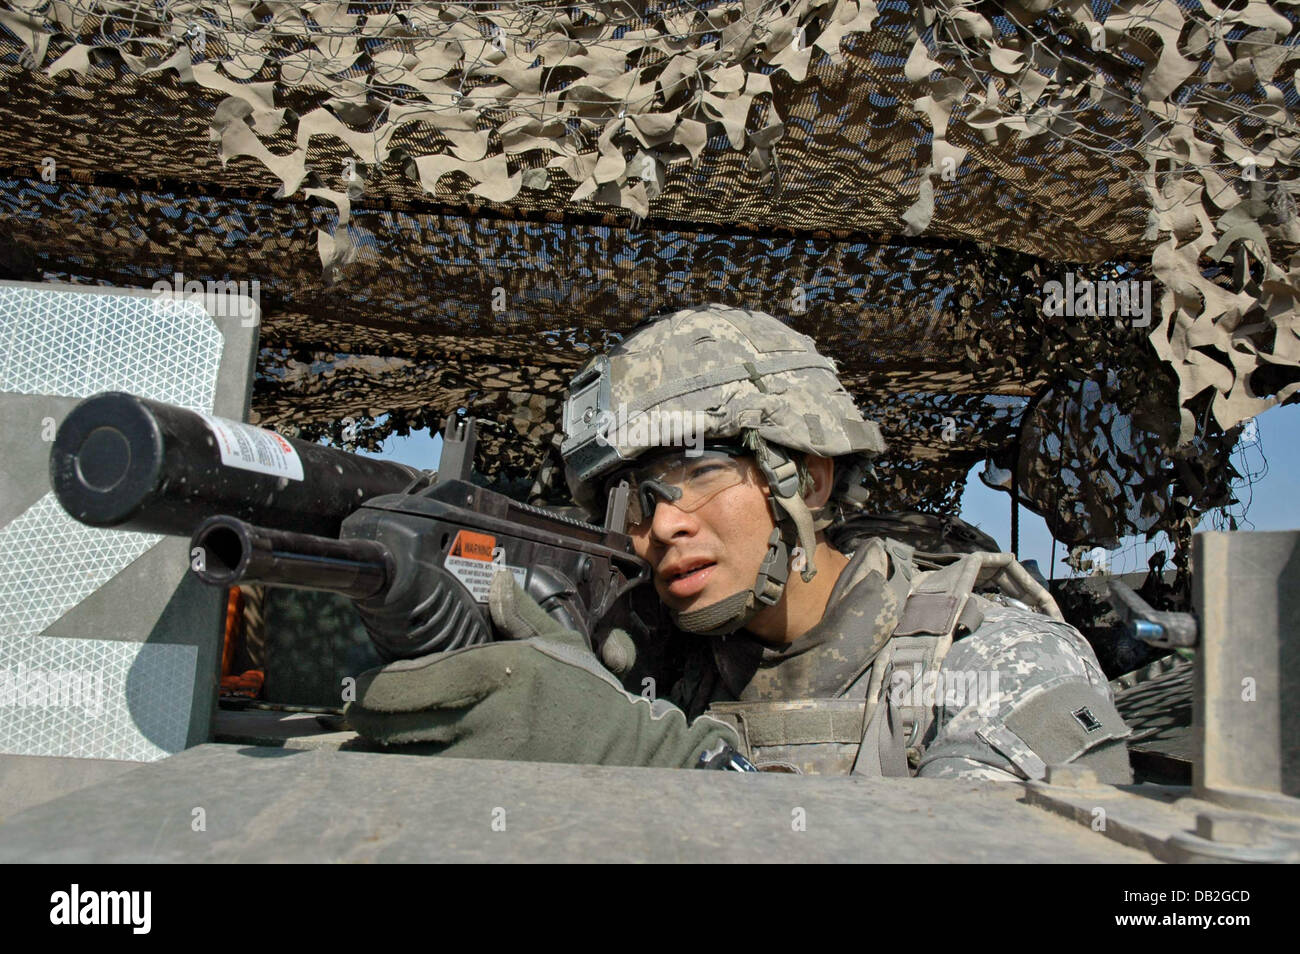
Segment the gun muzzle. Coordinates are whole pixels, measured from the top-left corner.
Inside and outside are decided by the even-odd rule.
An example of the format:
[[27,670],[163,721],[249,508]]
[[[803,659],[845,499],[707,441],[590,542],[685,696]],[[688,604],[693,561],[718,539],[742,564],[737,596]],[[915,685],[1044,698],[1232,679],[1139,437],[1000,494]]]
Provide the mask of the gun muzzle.
[[330,591],[359,601],[386,593],[394,577],[393,560],[387,548],[375,541],[355,539],[343,540],[254,526],[236,518],[222,515],[209,518],[195,532],[191,541],[191,566],[204,582],[224,586],[250,583]]

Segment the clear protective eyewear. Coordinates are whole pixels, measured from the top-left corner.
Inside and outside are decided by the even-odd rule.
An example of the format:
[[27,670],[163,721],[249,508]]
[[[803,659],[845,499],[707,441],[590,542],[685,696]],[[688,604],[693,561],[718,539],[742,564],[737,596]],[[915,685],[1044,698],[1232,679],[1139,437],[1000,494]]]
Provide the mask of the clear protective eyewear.
[[722,492],[749,481],[750,469],[745,461],[737,458],[749,456],[751,452],[739,447],[715,445],[701,452],[678,451],[659,455],[653,460],[640,467],[626,469],[610,477],[606,484],[606,492],[624,480],[630,485],[627,519],[627,530],[641,529],[652,520],[659,500],[665,500],[681,511],[689,513],[698,510]]

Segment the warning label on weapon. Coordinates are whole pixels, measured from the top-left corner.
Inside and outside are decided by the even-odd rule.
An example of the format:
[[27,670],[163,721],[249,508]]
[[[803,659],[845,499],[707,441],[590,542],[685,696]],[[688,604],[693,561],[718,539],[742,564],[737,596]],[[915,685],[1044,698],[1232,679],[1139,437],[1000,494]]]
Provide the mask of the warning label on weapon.
[[300,457],[291,444],[279,434],[250,425],[200,413],[214,435],[223,465],[292,480],[304,480],[304,472]]
[[504,548],[498,547],[494,536],[466,530],[459,530],[445,560],[445,567],[470,593],[477,602],[487,602],[492,579],[497,571],[509,569],[521,587],[525,585],[526,568],[509,565],[505,561]]

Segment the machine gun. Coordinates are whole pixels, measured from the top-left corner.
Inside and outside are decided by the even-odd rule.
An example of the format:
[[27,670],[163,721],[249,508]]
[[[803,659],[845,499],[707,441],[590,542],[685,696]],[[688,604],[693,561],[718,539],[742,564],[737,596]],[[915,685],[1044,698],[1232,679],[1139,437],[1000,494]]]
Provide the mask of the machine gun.
[[[619,627],[640,642],[656,609],[648,564],[636,556],[624,528],[627,487],[612,490],[605,525],[598,526],[520,502],[469,482],[476,440],[473,419],[447,418],[441,462],[435,475],[114,391],[85,399],[65,418],[56,435],[50,459],[51,483],[62,506],[75,519],[93,526],[191,537],[191,567],[203,581],[225,587],[247,582],[328,591],[350,596],[376,649],[384,660],[411,658],[490,641],[494,636],[486,602],[493,574],[508,569],[535,601],[566,627],[578,631],[600,655],[612,630]],[[606,662],[625,674],[631,669],[627,645],[622,643]]]

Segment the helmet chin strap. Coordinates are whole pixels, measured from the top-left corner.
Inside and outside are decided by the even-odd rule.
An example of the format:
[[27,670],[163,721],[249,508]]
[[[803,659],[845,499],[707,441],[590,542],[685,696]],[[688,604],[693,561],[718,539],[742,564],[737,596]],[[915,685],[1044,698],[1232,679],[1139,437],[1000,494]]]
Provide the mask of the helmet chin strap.
[[774,528],[768,540],[768,549],[752,588],[740,591],[713,604],[686,612],[670,610],[670,614],[677,626],[685,631],[702,635],[727,635],[742,627],[764,606],[775,605],[782,598],[789,571],[788,549],[778,528]]
[[816,544],[813,515],[799,492],[799,477],[797,465],[787,454],[770,446],[759,438],[757,458],[759,466],[772,488],[772,506],[774,518],[784,537],[794,536],[804,557],[804,565],[799,569],[804,582],[810,582],[817,573],[814,558]]
[[670,614],[677,626],[685,631],[703,635],[727,635],[741,628],[765,606],[775,605],[782,598],[790,569],[789,539],[794,538],[805,559],[800,570],[804,582],[810,582],[817,573],[814,561],[815,533],[812,513],[800,494],[797,465],[782,449],[771,446],[755,434],[757,463],[772,489],[770,504],[776,524],[768,540],[768,548],[753,586],[707,606],[683,613],[670,609]]

